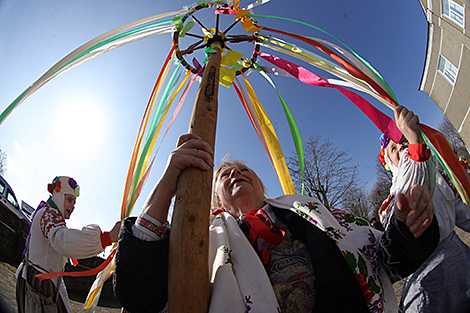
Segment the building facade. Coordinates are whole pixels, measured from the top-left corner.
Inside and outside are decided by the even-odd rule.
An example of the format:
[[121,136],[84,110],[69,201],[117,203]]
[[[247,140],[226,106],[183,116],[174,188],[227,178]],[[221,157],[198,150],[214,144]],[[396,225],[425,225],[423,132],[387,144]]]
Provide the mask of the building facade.
[[426,59],[420,89],[426,93],[438,105],[460,135],[468,147],[470,147],[470,38],[466,27],[470,22],[470,0],[420,0],[422,8],[428,22],[428,38]]

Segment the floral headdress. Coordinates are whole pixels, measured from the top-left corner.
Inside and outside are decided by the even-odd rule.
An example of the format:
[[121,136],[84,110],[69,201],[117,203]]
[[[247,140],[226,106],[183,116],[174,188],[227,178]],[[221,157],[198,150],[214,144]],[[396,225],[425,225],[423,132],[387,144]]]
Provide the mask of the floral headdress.
[[378,156],[378,158],[382,165],[384,165],[385,168],[390,171],[390,168],[385,159],[386,155],[386,149],[389,143],[390,139],[389,137],[388,137],[384,134],[383,133],[380,137],[381,147],[381,151]]
[[56,176],[52,182],[52,183],[48,184],[48,189],[49,193],[53,194],[54,190],[57,193],[61,192],[76,195],[74,196],[78,197],[80,193],[80,188],[76,181],[72,178],[67,176]]

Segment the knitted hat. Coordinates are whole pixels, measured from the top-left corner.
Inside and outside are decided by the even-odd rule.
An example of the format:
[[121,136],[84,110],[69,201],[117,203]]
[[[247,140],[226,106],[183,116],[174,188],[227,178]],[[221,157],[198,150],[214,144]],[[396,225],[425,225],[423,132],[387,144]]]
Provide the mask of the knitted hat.
[[52,183],[48,184],[48,190],[50,194],[51,192],[53,202],[55,203],[62,214],[64,214],[64,194],[70,194],[78,198],[80,192],[80,188],[76,181],[72,178],[67,176],[56,176],[52,182]]
[[67,176],[56,176],[53,181],[52,183],[48,184],[48,191],[52,194],[54,194],[54,192],[58,193],[60,192],[64,194],[71,194],[78,198],[80,191],[80,190],[79,186],[76,181],[72,178]]

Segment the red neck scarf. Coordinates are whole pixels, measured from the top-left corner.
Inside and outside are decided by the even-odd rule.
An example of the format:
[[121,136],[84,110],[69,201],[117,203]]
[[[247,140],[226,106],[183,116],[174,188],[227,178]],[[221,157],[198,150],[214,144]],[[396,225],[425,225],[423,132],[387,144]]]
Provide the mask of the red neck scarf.
[[[256,209],[251,211],[245,215],[246,220],[250,227],[250,230],[248,236],[249,241],[253,245],[257,238],[259,237],[270,244],[276,246],[280,244],[285,235],[285,231],[282,230],[279,226],[272,222],[267,213],[262,209]],[[269,260],[270,252],[271,251],[259,250],[260,256],[263,263],[267,264]]]

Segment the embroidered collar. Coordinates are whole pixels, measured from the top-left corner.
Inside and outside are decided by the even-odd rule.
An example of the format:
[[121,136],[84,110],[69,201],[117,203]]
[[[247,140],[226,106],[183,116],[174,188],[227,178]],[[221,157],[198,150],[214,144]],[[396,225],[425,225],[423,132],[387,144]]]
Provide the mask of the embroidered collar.
[[63,213],[59,210],[57,206],[54,202],[51,197],[49,197],[46,204],[47,205],[52,208],[56,210],[62,217],[64,217]]
[[59,211],[60,213],[60,211],[57,206],[53,201],[51,197],[49,197],[47,201],[47,202],[49,205],[51,207]]

